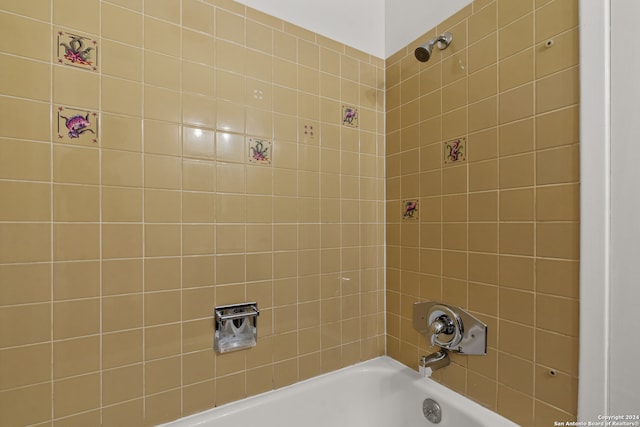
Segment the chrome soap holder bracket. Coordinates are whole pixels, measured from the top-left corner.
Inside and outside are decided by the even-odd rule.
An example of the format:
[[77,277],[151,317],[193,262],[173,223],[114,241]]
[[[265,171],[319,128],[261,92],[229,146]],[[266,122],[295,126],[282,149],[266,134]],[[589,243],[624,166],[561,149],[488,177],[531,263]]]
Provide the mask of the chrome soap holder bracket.
[[444,349],[468,355],[486,355],[487,347],[487,325],[459,307],[447,305],[434,301],[414,302],[414,328],[428,339],[432,346],[438,346]]
[[215,318],[214,351],[217,353],[222,353],[254,347],[257,343],[257,319],[259,312],[256,302],[249,302],[215,307]]

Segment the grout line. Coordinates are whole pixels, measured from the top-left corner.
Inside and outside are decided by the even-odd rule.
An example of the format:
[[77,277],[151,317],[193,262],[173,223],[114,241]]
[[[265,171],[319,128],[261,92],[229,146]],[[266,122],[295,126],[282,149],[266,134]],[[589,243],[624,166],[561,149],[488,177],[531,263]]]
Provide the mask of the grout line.
[[145,206],[145,156],[146,152],[145,147],[145,95],[146,89],[145,66],[146,61],[145,36],[145,8],[147,0],[143,0],[142,4],[141,31],[141,42],[139,47],[141,63],[140,66],[140,97],[141,109],[140,113],[141,135],[141,154],[140,158],[141,174],[141,187],[140,191],[141,195],[141,215],[140,220],[142,231],[142,241],[141,282],[141,312],[142,320],[141,325],[142,347],[141,351],[142,355],[141,365],[142,364],[141,380],[142,388],[140,397],[142,401],[143,420],[147,419],[146,376],[145,372],[147,367],[146,342],[145,334],[147,327],[145,320],[145,273],[146,237]]
[[[500,198],[501,194],[500,187],[500,147],[501,141],[498,123],[496,155],[497,168],[496,197],[496,216],[495,220],[496,226],[496,251],[498,254],[498,272],[497,279],[499,285],[500,282],[500,216]],[[501,316],[500,305],[500,286],[498,285],[496,295],[496,339],[495,359],[494,364],[496,389],[495,393],[496,411],[498,410],[499,392],[499,367],[500,329]],[[497,27],[495,41],[496,63],[495,61],[496,72],[496,96],[497,122],[501,121],[499,115],[501,103],[499,94],[501,69],[500,68],[500,61],[504,58],[500,58],[500,47],[501,33]],[[496,14],[499,14],[498,8],[499,6],[496,2]],[[496,24],[499,18],[496,15]]]
[[[98,192],[99,202],[98,200],[99,214],[99,277],[99,299],[100,303],[99,312],[99,353],[99,382],[100,386],[99,397],[99,413],[101,424],[103,420],[103,402],[104,398],[103,355],[104,350],[103,335],[103,312],[102,308],[103,286],[103,232],[104,230],[102,221],[103,217],[102,213],[103,209],[103,189],[102,185],[103,171],[102,167],[103,153],[102,149],[104,141],[102,135],[98,135],[99,140],[98,153],[98,159],[99,163],[98,168],[98,179],[99,185]],[[99,84],[98,97],[98,123],[101,128],[103,118],[102,111],[102,51],[102,15],[102,4],[99,4],[98,21],[98,40],[100,40],[100,47],[99,58],[96,58],[100,65],[98,77]]]
[[[538,329],[537,308],[538,293],[537,290],[537,276],[536,271],[538,251],[537,240],[538,227],[537,206],[537,185],[538,181],[537,168],[537,155],[533,155],[533,210],[533,261],[533,304],[532,309],[533,347],[531,356],[532,368],[532,395],[537,396],[537,379],[536,370],[537,360],[536,356],[538,343],[536,338]],[[530,0],[533,4],[534,11],[533,16],[533,76],[532,113],[533,126],[532,130],[533,146],[534,153],[538,152],[536,143],[537,135],[537,118],[538,114],[537,109],[537,85],[538,79],[536,75],[538,60],[538,54],[535,48],[536,44],[536,21],[535,4],[534,0]],[[535,402],[535,397],[532,401],[532,413],[534,420],[536,419]],[[543,77],[549,77],[558,73],[553,73]]]
[[[51,396],[50,403],[51,407],[50,416],[52,427],[55,414],[55,403],[54,398],[55,394],[54,379],[54,262],[54,235],[53,231],[54,209],[54,156],[53,131],[53,122],[54,118],[53,111],[54,100],[53,93],[54,82],[53,77],[53,66],[51,65],[49,69],[49,82],[50,86],[49,101],[49,111],[50,117],[49,126],[50,150],[49,148],[50,162],[50,251],[49,257],[50,267],[50,363],[50,388]],[[50,13],[49,32],[51,36],[50,45],[53,46],[54,39],[53,32],[54,28],[53,23],[54,10],[53,9],[53,2],[50,2]],[[50,64],[54,64],[54,51],[52,47],[50,54]]]
[[[184,316],[183,305],[183,266],[184,244],[184,205],[183,201],[184,197],[184,185],[183,178],[184,174],[182,156],[183,152],[181,144],[180,151],[180,210],[180,221],[181,225],[180,230],[180,268],[179,266],[180,282],[180,304],[179,313],[180,331],[179,335],[180,341],[180,352],[179,356],[180,364],[180,385],[179,389],[180,395],[180,415],[184,417],[184,350],[183,327]],[[180,98],[180,110],[181,114],[180,121],[181,125],[183,124],[184,116],[184,107],[183,103],[184,89],[184,69],[182,60],[183,52],[183,40],[184,24],[183,3],[180,1],[180,29],[179,42],[180,60],[179,76]],[[181,142],[184,136],[182,130],[182,126],[180,126],[181,131],[179,137]],[[214,145],[215,143],[215,132],[214,134]],[[144,126],[143,128],[143,138],[144,136]],[[143,148],[144,146],[144,137],[143,139]]]

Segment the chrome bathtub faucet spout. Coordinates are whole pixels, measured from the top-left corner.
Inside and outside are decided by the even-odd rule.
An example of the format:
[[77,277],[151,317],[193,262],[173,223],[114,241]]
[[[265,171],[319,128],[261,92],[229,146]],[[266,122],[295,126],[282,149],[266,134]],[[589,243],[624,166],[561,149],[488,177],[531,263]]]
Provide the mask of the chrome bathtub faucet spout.
[[422,356],[419,364],[419,373],[426,377],[430,376],[432,372],[441,368],[448,366],[450,363],[450,358],[446,350],[440,350],[426,356]]

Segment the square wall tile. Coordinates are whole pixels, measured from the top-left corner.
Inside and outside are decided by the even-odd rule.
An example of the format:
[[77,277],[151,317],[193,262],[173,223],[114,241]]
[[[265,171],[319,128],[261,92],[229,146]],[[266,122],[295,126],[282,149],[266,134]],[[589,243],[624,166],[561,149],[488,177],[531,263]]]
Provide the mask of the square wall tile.
[[[0,51],[13,54],[20,56],[46,61],[50,60],[52,40],[51,29],[51,25],[42,21],[38,21],[19,15],[8,13],[2,13],[0,16],[0,27],[6,31],[6,35],[0,43]],[[16,39],[25,41],[21,44],[15,43]]]

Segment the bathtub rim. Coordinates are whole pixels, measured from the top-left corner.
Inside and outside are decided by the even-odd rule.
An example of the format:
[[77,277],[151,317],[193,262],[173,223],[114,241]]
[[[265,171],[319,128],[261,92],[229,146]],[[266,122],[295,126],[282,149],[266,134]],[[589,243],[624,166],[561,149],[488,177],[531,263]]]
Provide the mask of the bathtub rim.
[[412,382],[425,381],[424,387],[435,396],[427,396],[443,402],[457,410],[484,418],[500,420],[505,427],[519,427],[517,424],[494,411],[430,378],[422,377],[418,372],[387,355],[382,355],[374,358],[328,372],[275,389],[227,403],[165,423],[157,425],[156,427],[199,427],[212,420],[214,413],[217,418],[222,418],[238,412],[251,405],[252,400],[267,400],[272,395],[305,385],[336,376],[348,371],[358,371],[365,372],[380,369],[391,369],[398,374],[408,376]]

